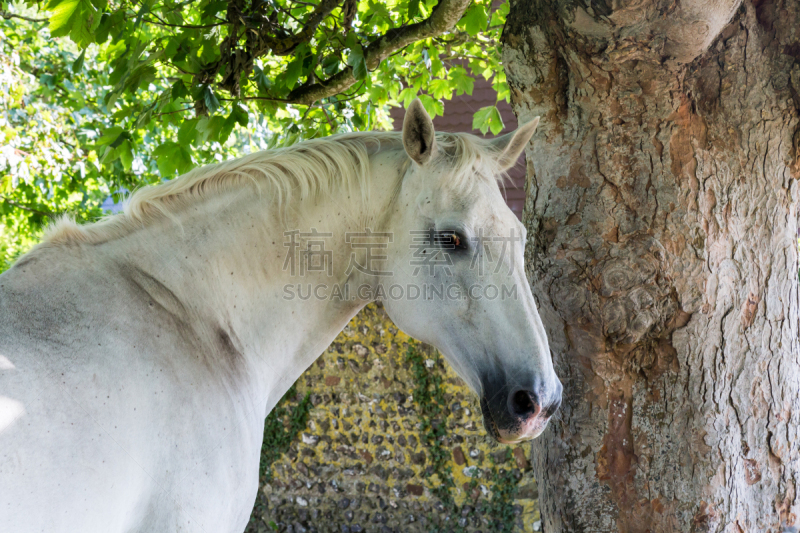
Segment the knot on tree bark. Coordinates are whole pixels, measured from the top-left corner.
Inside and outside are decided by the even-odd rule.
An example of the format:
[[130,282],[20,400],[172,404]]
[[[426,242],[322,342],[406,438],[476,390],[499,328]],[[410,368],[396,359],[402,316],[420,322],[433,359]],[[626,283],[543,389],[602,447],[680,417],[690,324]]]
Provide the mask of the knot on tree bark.
[[[586,263],[557,278],[551,286],[551,298],[558,313],[568,323],[578,325],[622,360],[624,370],[635,373],[652,368],[659,364],[659,355],[669,355],[674,352],[669,345],[669,334],[688,321],[689,315],[682,310],[673,285],[667,274],[667,252],[659,241],[648,235],[636,235],[618,243],[608,243],[603,259]],[[601,323],[591,319],[600,316]]]

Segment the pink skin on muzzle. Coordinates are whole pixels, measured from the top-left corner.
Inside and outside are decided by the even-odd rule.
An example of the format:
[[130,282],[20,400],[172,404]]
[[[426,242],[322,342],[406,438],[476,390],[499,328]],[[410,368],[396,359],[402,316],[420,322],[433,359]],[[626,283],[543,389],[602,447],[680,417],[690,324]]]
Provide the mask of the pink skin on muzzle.
[[547,425],[548,419],[542,417],[537,415],[531,417],[522,424],[519,432],[513,432],[498,429],[499,441],[504,444],[514,444],[536,438],[543,432]]

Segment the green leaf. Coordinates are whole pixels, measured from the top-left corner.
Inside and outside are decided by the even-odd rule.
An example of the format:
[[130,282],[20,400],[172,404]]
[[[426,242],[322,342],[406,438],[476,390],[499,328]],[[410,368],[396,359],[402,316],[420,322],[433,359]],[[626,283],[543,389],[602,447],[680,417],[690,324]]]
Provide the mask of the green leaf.
[[386,88],[381,85],[373,85],[367,92],[369,96],[369,100],[372,105],[381,105],[386,102],[388,93]]
[[356,62],[353,66],[353,73],[355,78],[359,80],[367,78],[367,68],[366,63],[363,56],[360,61]]
[[402,102],[403,106],[407,108],[417,95],[418,91],[411,87],[407,87],[400,92],[397,99]]
[[56,37],[67,35],[71,28],[70,20],[78,8],[81,0],[65,0],[61,2],[57,0],[53,0],[47,5],[46,9],[52,11],[49,21],[49,27],[51,36]]
[[306,72],[314,66],[315,62],[315,56],[310,53],[306,53],[303,57],[302,65],[303,69],[303,72]]
[[488,20],[485,8],[482,4],[474,4],[466,13],[463,17],[461,22],[463,22],[465,30],[469,34],[474,37],[480,32],[486,30]]
[[363,49],[360,44],[356,44],[351,50],[346,63],[353,68],[353,73],[355,78],[360,80],[365,78],[367,74],[367,69],[365,59],[363,53]]
[[507,82],[502,82],[500,83],[493,83],[493,87],[494,87],[497,93],[497,100],[498,102],[502,100],[509,101],[510,97],[510,91]]
[[306,65],[306,60],[310,53],[310,49],[307,43],[302,43],[295,51],[295,57],[287,66],[284,74],[285,86],[290,90],[294,88],[302,74],[306,71],[310,64]]
[[99,160],[101,164],[107,166],[112,164],[118,157],[116,148],[109,146],[107,146],[102,149],[102,154]]
[[482,76],[488,80],[487,71],[490,71],[485,61],[480,60],[476,59],[470,59],[469,66],[473,74]]
[[[368,4],[368,9],[370,16],[375,17],[372,19],[374,23],[379,24],[384,23],[387,21],[391,22],[391,14],[383,1],[377,2],[370,0]],[[417,5],[417,10],[419,7]]]
[[213,19],[216,14],[227,9],[229,3],[225,0],[218,0],[208,4],[204,9],[202,13],[202,17],[205,21],[205,19]]
[[85,0],[81,2],[81,9],[80,22],[77,23],[70,33],[70,38],[83,49],[95,41],[95,33],[101,21],[101,15],[90,1]]
[[179,129],[178,134],[178,142],[183,146],[188,146],[194,143],[198,135],[197,125],[198,121],[197,119],[191,119],[184,122]]
[[223,145],[228,139],[236,123],[236,119],[234,117],[232,112],[222,123],[218,138],[218,142]]
[[142,112],[138,116],[135,123],[135,127],[140,128],[147,126],[151,121],[153,113],[155,110],[157,103],[152,103],[144,108]]
[[96,142],[96,146],[102,146],[107,145],[113,143],[121,136],[124,131],[122,127],[118,126],[114,126],[105,130],[103,134]]
[[300,58],[296,58],[288,64],[284,73],[284,82],[286,87],[290,90],[294,88],[302,72],[303,60]]
[[105,43],[108,39],[109,31],[111,27],[111,15],[107,13],[103,13],[101,16],[101,21],[96,33],[94,41],[99,44]]
[[473,129],[478,129],[485,135],[490,129],[495,136],[503,130],[504,125],[499,111],[496,106],[488,106],[482,108],[475,113],[473,119]]
[[248,110],[239,104],[237,103],[232,106],[232,110],[230,115],[239,125],[243,127],[247,127],[249,121],[249,117]]
[[191,157],[191,152],[177,143],[170,141],[161,145],[152,152],[154,156],[162,178],[169,178],[173,177],[175,173],[183,174],[191,170],[193,165]]
[[136,17],[134,21],[134,30],[138,28],[143,18],[146,13],[150,12],[151,6],[149,2],[146,1],[142,2],[142,6],[137,13]]
[[49,25],[51,36],[58,37],[69,35],[72,40],[82,48],[95,41],[94,31],[100,26],[101,17],[96,7],[88,0],[51,0],[45,9],[53,11],[49,21]]
[[129,134],[127,132],[123,131],[114,141],[109,144],[110,149],[111,148],[116,148],[125,142],[125,140],[129,138]]
[[164,50],[165,50],[165,55],[169,58],[173,58],[177,53],[182,43],[182,39],[179,37],[174,37],[168,40],[167,45]]
[[179,25],[183,25],[184,21],[183,17],[180,11],[170,10],[166,6],[162,9],[162,13],[167,23],[172,24]]
[[257,66],[254,66],[254,79],[257,85],[261,91],[266,92],[270,90],[272,86],[272,82],[266,75],[262,69]]
[[202,97],[203,95],[203,100],[209,113],[211,114],[215,113],[220,106],[219,100],[218,100],[210,86],[206,85],[203,90]]
[[171,94],[172,99],[176,100],[190,96],[190,94],[182,80],[178,80],[172,85]]
[[86,49],[84,49],[79,56],[72,65],[72,72],[77,73],[81,71],[83,67],[85,57]]
[[46,86],[52,89],[55,87],[55,77],[51,74],[42,74],[39,79],[39,81],[41,84]]
[[440,79],[432,80],[429,86],[429,91],[435,99],[446,99],[448,100],[452,98],[453,89],[450,82],[448,80]]
[[408,5],[407,16],[410,21],[420,15],[420,0],[410,0]]
[[334,74],[339,70],[340,60],[336,55],[330,55],[325,57],[321,63],[321,66],[324,73],[329,76]]
[[218,141],[220,132],[223,126],[224,120],[221,116],[215,116],[213,117],[205,117],[199,120],[197,124],[197,129],[200,133],[202,142],[213,142]]
[[135,93],[138,88],[147,86],[150,82],[154,80],[157,74],[155,67],[143,64],[131,70],[127,77],[124,77],[121,83],[120,89],[129,93]]
[[120,32],[124,30],[125,24],[125,14],[124,10],[119,10],[111,14],[105,13],[101,16],[99,25],[95,33],[95,42],[99,44],[105,43],[108,39],[109,35],[118,36]]
[[125,171],[130,171],[134,157],[133,149],[130,141],[126,140],[117,148],[117,153],[119,157]]
[[219,44],[216,40],[210,39],[203,39],[200,51],[200,59],[203,63],[207,64],[215,62],[220,56],[220,49]]
[[353,30],[347,34],[345,41],[345,46],[350,49],[357,48],[355,47],[360,47],[358,36]]
[[436,58],[431,60],[431,65],[430,67],[431,75],[442,78],[446,77],[446,70],[442,61],[438,57],[438,53]]
[[192,158],[190,150],[183,147],[180,147],[176,154],[177,159],[175,165],[179,174],[183,174],[191,170],[193,166]]
[[468,75],[466,69],[460,66],[457,66],[450,69],[449,74],[455,84],[457,96],[465,93],[471,95],[474,88],[474,78]]
[[444,110],[444,106],[442,102],[438,100],[433,99],[431,96],[423,94],[424,95],[419,95],[419,98],[425,108],[432,117],[442,115]]
[[506,18],[510,10],[510,4],[508,0],[505,0],[496,8],[492,14],[491,21],[491,26],[502,26],[506,23]]

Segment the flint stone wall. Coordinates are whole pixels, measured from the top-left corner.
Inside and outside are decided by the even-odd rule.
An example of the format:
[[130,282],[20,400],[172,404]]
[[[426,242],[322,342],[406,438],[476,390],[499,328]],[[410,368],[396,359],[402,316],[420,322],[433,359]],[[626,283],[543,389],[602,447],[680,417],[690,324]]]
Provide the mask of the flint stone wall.
[[539,531],[538,493],[530,464],[530,446],[512,446],[511,460],[505,460],[507,447],[494,442],[485,434],[476,397],[432,348],[419,344],[430,372],[444,373],[447,432],[440,445],[447,452],[455,486],[450,490],[457,507],[447,507],[430,492],[441,481],[430,460],[431,450],[425,445],[407,352],[410,338],[397,329],[380,306],[370,305],[355,317],[319,359],[298,379],[296,403],[308,392],[313,405],[306,428],[295,440],[287,453],[272,465],[273,479],[261,487],[248,532],[359,532],[496,531],[486,506],[494,494],[493,468],[511,470],[517,482],[513,508],[513,531]]

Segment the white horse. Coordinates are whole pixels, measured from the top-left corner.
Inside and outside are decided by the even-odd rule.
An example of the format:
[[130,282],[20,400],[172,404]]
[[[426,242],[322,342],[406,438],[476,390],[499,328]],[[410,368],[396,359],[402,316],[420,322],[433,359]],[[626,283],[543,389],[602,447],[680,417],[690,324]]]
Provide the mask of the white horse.
[[257,490],[259,457],[265,417],[283,394],[367,302],[380,299],[396,324],[412,336],[436,346],[480,398],[487,432],[504,443],[537,437],[559,404],[562,387],[554,372],[545,333],[523,270],[524,229],[504,203],[496,176],[514,164],[535,130],[538,119],[490,142],[465,134],[434,134],[433,124],[418,100],[409,107],[402,133],[349,133],[196,169],[170,182],[134,193],[123,213],[84,228],[62,219],[43,242],[0,277],[0,531],[6,533],[51,532],[241,532],[246,526]]

